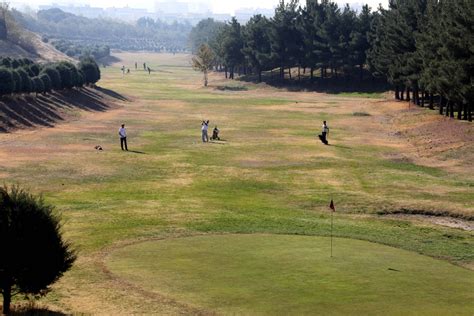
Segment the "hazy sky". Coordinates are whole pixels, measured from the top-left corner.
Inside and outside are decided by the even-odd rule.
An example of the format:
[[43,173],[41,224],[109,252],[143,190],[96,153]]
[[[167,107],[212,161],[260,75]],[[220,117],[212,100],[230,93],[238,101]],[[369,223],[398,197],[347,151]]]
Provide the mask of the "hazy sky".
[[[31,6],[54,3],[63,4],[87,4],[92,6],[107,7],[121,7],[128,6],[133,7],[146,8],[153,11],[155,2],[166,1],[171,1],[169,0],[33,0],[29,1],[23,0],[12,0],[13,3],[18,2],[27,3]],[[219,13],[233,13],[236,8],[273,8],[280,0],[181,0],[184,2],[206,2],[210,4],[214,12]],[[373,8],[377,8],[379,3],[386,6],[389,0],[337,0],[335,1],[341,4],[348,3],[367,3]],[[300,0],[301,4],[305,2],[305,0]]]

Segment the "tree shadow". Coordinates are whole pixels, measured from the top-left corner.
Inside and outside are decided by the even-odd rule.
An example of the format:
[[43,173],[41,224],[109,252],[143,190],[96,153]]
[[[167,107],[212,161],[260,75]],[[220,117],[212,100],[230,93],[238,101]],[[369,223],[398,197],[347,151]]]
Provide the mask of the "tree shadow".
[[[102,93],[93,89],[83,88],[79,90],[75,89],[60,91],[56,91],[46,95],[41,95],[35,96],[32,94],[24,96],[4,97],[0,99],[0,132],[4,133],[17,128],[46,127],[52,127],[57,123],[65,119],[65,110],[75,109],[79,109],[92,112],[103,112],[107,110],[111,107],[107,93]],[[111,94],[113,91],[102,89]],[[117,96],[121,100],[120,95]]]
[[[362,80],[356,76],[334,77],[336,76],[325,78],[315,77],[312,79],[307,76],[303,76],[300,80],[298,77],[284,80],[277,78],[277,74],[270,75],[267,71],[262,76],[262,82],[268,85],[276,88],[285,89],[292,92],[315,92],[331,94],[348,93],[383,93],[390,89],[390,84],[383,79],[373,77],[368,71],[364,71],[363,78]],[[249,82],[258,83],[258,76],[254,75],[245,75],[238,78],[238,80]]]
[[102,93],[119,100],[124,101],[129,101],[129,99],[124,96],[123,95],[116,92],[112,90],[107,89],[102,87],[97,86],[96,88],[95,86],[95,90],[99,91]]
[[9,315],[14,316],[64,316],[69,315],[62,312],[54,311],[52,311],[46,308],[38,307],[28,307],[30,306],[22,307],[16,307],[12,306],[12,310]]

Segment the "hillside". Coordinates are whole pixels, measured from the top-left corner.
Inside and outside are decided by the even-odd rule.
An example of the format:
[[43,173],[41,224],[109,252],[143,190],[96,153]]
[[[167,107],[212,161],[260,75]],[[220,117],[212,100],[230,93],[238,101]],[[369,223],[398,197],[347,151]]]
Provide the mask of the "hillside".
[[10,41],[0,40],[0,56],[4,57],[19,58],[28,58],[33,60],[36,62],[59,61],[66,60],[71,61],[75,61],[63,53],[54,48],[51,44],[42,42],[39,35],[29,31],[24,30],[24,32],[28,33],[28,36],[31,40],[36,51],[36,53],[31,53],[27,51],[20,46]]

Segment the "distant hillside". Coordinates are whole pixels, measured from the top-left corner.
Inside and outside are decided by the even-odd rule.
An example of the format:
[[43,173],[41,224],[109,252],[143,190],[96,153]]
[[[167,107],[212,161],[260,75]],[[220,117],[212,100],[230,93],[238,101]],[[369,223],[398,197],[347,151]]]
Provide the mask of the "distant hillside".
[[0,40],[0,57],[23,58],[28,58],[33,60],[37,62],[56,61],[61,61],[65,60],[72,61],[74,60],[63,53],[54,48],[52,45],[42,42],[38,34],[30,33],[32,40],[32,44],[35,48],[36,52],[29,52],[20,46],[7,40]]
[[188,47],[188,35],[193,27],[188,23],[180,23],[176,22],[169,24],[158,19],[142,18],[133,24],[122,21],[102,18],[96,18],[92,19],[64,12],[59,9],[51,9],[47,10],[40,10],[35,17],[13,10],[12,11],[16,21],[29,30],[40,34],[48,39],[59,40],[66,40],[70,42],[84,46],[88,46],[105,45],[113,49],[133,51],[138,51],[143,50],[160,52],[164,51],[171,52],[178,52],[187,51]]
[[12,11],[7,11],[6,18],[6,39],[0,39],[0,57],[23,58],[28,58],[37,62],[56,61],[61,61],[65,60],[70,61],[74,60],[58,50],[51,44],[43,42],[40,35],[26,29],[16,19]]

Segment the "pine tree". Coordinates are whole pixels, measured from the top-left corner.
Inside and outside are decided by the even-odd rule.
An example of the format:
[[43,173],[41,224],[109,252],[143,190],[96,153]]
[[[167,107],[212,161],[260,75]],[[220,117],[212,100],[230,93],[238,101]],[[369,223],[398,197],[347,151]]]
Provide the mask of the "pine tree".
[[242,51],[249,65],[254,68],[258,75],[258,81],[262,82],[262,71],[271,68],[271,45],[268,31],[270,27],[270,21],[265,17],[261,15],[255,15],[248,22],[243,32],[244,47]]

